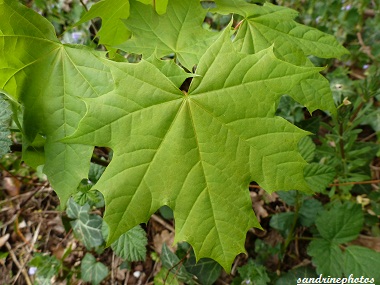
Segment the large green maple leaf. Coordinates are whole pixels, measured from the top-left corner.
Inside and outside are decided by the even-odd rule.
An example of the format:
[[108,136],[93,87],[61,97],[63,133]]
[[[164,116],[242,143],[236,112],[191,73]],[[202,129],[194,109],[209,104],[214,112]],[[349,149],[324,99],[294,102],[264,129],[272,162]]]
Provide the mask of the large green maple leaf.
[[138,64],[120,64],[112,73],[118,85],[116,91],[97,98],[84,100],[88,109],[77,130],[66,142],[112,147],[114,154],[113,159],[95,187],[103,193],[106,203],[105,220],[110,227],[109,243],[131,228],[149,219],[150,215],[163,205],[167,205],[173,209],[176,223],[176,241],[186,240],[193,246],[197,258],[210,257],[216,260],[228,271],[233,260],[237,254],[244,251],[244,240],[248,229],[259,225],[252,210],[248,189],[249,182],[255,180],[269,192],[281,189],[296,189],[308,191],[308,187],[303,177],[303,170],[306,163],[298,152],[297,142],[308,133],[301,130],[275,114],[278,99],[299,82],[314,75],[320,68],[296,66],[276,58],[271,47],[254,55],[238,54],[229,38],[231,32],[227,28],[220,38],[209,48],[201,59],[188,93],[181,91],[151,63],[143,61]]
[[80,181],[88,176],[89,162],[92,152],[92,147],[76,144],[64,144],[58,141],[74,132],[77,124],[85,112],[85,105],[77,97],[92,97],[107,93],[113,88],[113,79],[108,67],[104,64],[102,55],[79,46],[62,45],[56,38],[53,26],[45,19],[33,11],[12,0],[0,0],[0,65],[0,90],[22,103],[24,107],[23,129],[25,146],[33,142],[38,134],[44,135],[46,141],[44,146],[46,159],[44,170],[64,205],[70,194],[75,192]]
[[197,63],[206,50],[216,38],[217,33],[208,31],[202,28],[202,24],[208,10],[203,9],[198,0],[189,0],[185,1],[169,1],[166,15],[159,15],[150,7],[134,1],[131,2],[131,16],[124,22],[132,34],[131,39],[117,47],[128,52],[142,54],[145,58],[155,54],[159,57],[175,54],[180,63],[189,70]]

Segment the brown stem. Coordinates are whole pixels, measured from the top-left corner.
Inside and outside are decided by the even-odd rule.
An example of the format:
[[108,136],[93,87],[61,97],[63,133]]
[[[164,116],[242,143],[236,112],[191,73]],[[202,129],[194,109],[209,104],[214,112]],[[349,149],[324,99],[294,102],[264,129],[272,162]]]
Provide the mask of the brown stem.
[[328,185],[331,187],[336,186],[340,186],[355,185],[372,184],[376,184],[380,183],[380,180],[371,180],[369,181],[353,182],[336,183],[330,184]]

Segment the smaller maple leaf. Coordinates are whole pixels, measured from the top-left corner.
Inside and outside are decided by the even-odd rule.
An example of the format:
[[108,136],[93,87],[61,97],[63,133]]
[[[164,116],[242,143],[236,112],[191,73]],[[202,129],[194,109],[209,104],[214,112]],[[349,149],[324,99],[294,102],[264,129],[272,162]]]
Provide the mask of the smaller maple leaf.
[[145,59],[155,53],[160,58],[168,55],[175,54],[180,63],[189,70],[196,64],[207,49],[217,37],[218,33],[205,30],[202,26],[207,10],[203,9],[198,0],[189,0],[185,1],[169,1],[166,15],[159,15],[150,7],[137,2],[131,2],[131,10],[130,17],[124,23],[132,33],[131,39],[117,47],[128,52],[142,54]]

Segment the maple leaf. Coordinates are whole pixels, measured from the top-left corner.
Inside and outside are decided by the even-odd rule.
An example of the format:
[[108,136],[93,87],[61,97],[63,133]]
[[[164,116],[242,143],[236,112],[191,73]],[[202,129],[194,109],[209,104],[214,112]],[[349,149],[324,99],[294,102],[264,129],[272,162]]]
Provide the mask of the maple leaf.
[[182,65],[191,70],[194,65],[198,63],[200,58],[215,39],[218,33],[207,31],[201,27],[207,12],[208,11],[202,8],[198,0],[189,0],[187,1],[169,1],[166,15],[159,15],[151,8],[138,2],[131,2],[131,16],[124,22],[132,34],[131,39],[117,47],[121,49],[133,53],[142,54],[145,58],[155,54],[159,57],[175,54]]
[[23,123],[24,145],[31,144],[40,133],[46,138],[44,145],[46,162],[43,170],[48,176],[50,182],[64,205],[71,194],[75,192],[81,180],[87,177],[90,164],[89,160],[93,148],[85,145],[59,143],[60,139],[73,133],[79,120],[83,117],[86,107],[78,97],[92,97],[109,92],[112,88],[112,76],[104,62],[104,55],[79,46],[62,45],[56,38],[54,28],[50,23],[35,12],[14,1],[8,0],[0,0],[0,16],[2,20],[0,24],[0,89],[22,103],[24,107]]
[[[313,66],[307,56],[312,55],[323,58],[335,58],[349,53],[344,47],[340,45],[334,37],[318,30],[295,22],[294,18],[298,15],[297,11],[265,2],[263,6],[248,3],[243,0],[214,0],[218,7],[213,10],[224,14],[233,12],[244,16],[234,40],[237,50],[247,53],[254,53],[273,45],[276,55],[284,59],[297,65]],[[309,78],[289,91],[289,95],[294,99],[307,107],[310,113],[317,109],[328,110],[332,115],[336,115],[336,109],[333,103],[329,82],[320,74],[315,74],[314,78]]]
[[323,58],[330,58],[339,57],[349,52],[335,40],[337,39],[331,35],[322,32],[314,28],[297,23],[294,19],[298,14],[297,11],[265,2],[263,6],[248,3],[243,0],[215,0],[217,7],[214,11],[225,13],[228,11],[242,15],[244,17],[235,40],[240,46],[239,50],[251,52],[256,52],[275,44],[275,48],[281,53],[284,51],[289,54],[289,45],[282,46],[286,43],[290,43],[293,46],[301,49],[305,55],[312,55]]
[[84,99],[88,109],[77,130],[66,142],[112,147],[114,154],[113,159],[98,182],[94,187],[104,193],[106,208],[104,219],[110,228],[108,243],[112,243],[119,236],[136,225],[147,221],[153,213],[163,205],[167,205],[173,209],[176,223],[176,242],[186,240],[193,246],[197,258],[210,257],[216,260],[228,271],[236,255],[244,251],[244,243],[247,230],[253,226],[260,227],[252,210],[248,189],[249,182],[255,180],[269,192],[281,189],[297,189],[307,191],[308,187],[302,175],[306,163],[298,152],[297,144],[300,139],[308,134],[281,118],[275,116],[276,106],[281,95],[303,80],[319,72],[320,68],[296,66],[277,59],[271,47],[253,55],[237,53],[229,37],[230,32],[228,28],[209,49],[201,59],[188,93],[184,93],[153,65],[145,60],[137,64],[118,63],[111,71],[118,85],[115,91],[96,98]]
[[160,15],[161,15],[167,12],[166,11],[169,0],[137,0],[140,2],[146,4],[151,4],[154,8],[156,12]]
[[[130,15],[130,0],[103,0],[91,6],[90,10],[86,12],[82,18],[75,24],[79,25],[88,21],[94,18],[100,17],[102,20],[102,25],[96,36],[99,38],[99,43],[104,45],[111,49],[117,45],[121,44],[129,38],[131,34],[127,27],[123,24],[123,20],[127,19]],[[151,4],[159,15],[164,14],[169,0],[136,0],[146,4]]]
[[94,4],[90,9],[80,20],[76,25],[79,25],[88,21],[94,18],[98,17],[102,18],[102,25],[100,29],[97,34],[97,37],[99,37],[99,43],[108,46],[114,46],[122,43],[127,40],[130,36],[130,32],[126,26],[122,24],[122,19],[127,19],[130,14],[130,7],[129,0],[103,0]]

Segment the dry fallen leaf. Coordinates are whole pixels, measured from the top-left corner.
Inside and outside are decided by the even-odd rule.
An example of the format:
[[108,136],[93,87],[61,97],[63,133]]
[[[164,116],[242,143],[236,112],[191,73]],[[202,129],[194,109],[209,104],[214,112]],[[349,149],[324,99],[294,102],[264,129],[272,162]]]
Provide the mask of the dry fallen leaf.
[[363,235],[359,235],[359,237],[355,240],[352,243],[352,244],[359,245],[369,248],[378,252],[380,252],[380,238],[378,237],[367,236]]
[[0,237],[0,248],[7,242],[10,236],[10,234],[8,233],[6,234],[5,235]]
[[173,246],[174,238],[174,233],[167,230],[163,230],[162,232],[155,235],[153,241],[154,247],[156,252],[160,254],[161,254],[162,247],[164,243],[165,243],[172,252],[175,252],[176,248],[176,246]]
[[14,197],[20,194],[21,183],[17,178],[13,177],[4,177],[3,182],[3,187],[7,192],[9,196]]

